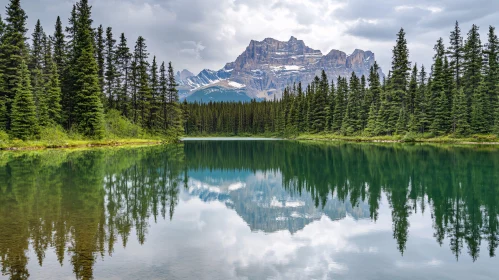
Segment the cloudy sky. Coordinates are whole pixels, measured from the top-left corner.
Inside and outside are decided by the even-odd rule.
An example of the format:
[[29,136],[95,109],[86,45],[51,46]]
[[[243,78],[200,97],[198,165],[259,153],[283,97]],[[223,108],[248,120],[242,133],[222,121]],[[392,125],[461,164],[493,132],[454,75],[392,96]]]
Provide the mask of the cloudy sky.
[[[478,24],[481,28],[483,42],[489,25],[499,26],[499,1],[495,0],[295,0],[89,0],[93,7],[93,18],[96,25],[112,26],[115,34],[124,32],[132,45],[140,34],[146,38],[150,53],[158,56],[159,60],[172,61],[177,69],[188,69],[196,73],[204,68],[219,69],[227,62],[234,61],[252,39],[259,40],[269,37],[287,41],[291,35],[303,40],[307,45],[315,49],[319,49],[325,54],[334,48],[350,53],[356,48],[373,51],[385,71],[390,67],[391,53],[397,31],[402,27],[406,29],[411,55],[411,61],[429,66],[433,52],[433,45],[440,36],[448,42],[449,33],[457,19],[460,23],[464,34],[468,31],[472,23]],[[47,32],[52,33],[57,14],[66,22],[74,0],[20,0],[28,15],[30,33],[37,19],[40,19]],[[9,0],[0,0],[5,8]]]

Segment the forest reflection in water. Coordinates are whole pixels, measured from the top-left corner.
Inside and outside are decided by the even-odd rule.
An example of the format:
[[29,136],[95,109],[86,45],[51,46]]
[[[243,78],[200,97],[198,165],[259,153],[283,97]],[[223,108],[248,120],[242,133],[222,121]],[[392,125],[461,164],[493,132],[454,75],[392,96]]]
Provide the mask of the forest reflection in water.
[[[468,254],[474,261],[481,257],[494,257],[498,246],[499,176],[499,153],[496,148],[444,147],[400,145],[348,144],[324,144],[281,141],[191,141],[183,145],[136,148],[102,149],[83,151],[55,151],[0,154],[0,258],[3,275],[12,279],[29,279],[28,262],[37,261],[43,268],[47,251],[54,251],[60,265],[70,263],[75,277],[79,279],[93,279],[96,261],[112,257],[116,246],[126,247],[131,237],[136,239],[140,245],[146,243],[151,221],[162,223],[175,218],[175,210],[182,192],[208,200],[214,196],[238,213],[252,230],[268,232],[287,230],[293,233],[300,231],[307,224],[325,214],[333,220],[341,219],[349,215],[355,218],[377,221],[382,197],[386,197],[391,211],[393,237],[402,256],[408,250],[407,241],[411,238],[409,217],[425,212],[431,213],[433,234],[436,244],[448,246],[457,259],[463,254]],[[236,172],[278,174],[280,187],[291,197],[300,198],[292,201],[275,201],[276,190],[259,185],[257,189],[228,186],[236,194],[223,197],[220,192],[198,191],[191,184],[210,178],[212,185],[220,187],[228,175]],[[298,203],[302,212],[286,212],[285,203]],[[482,243],[487,243],[488,253],[480,252]],[[253,198],[258,191],[258,199]]]

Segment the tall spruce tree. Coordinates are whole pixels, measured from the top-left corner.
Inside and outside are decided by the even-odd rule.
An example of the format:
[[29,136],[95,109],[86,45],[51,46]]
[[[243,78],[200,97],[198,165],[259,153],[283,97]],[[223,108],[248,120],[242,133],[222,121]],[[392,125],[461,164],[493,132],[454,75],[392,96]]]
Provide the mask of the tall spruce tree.
[[105,70],[106,68],[105,75],[105,89],[107,98],[107,102],[108,108],[112,109],[116,109],[118,108],[116,103],[117,99],[116,92],[117,66],[116,55],[116,51],[115,47],[116,41],[113,37],[112,28],[109,26],[106,30],[106,38],[105,43],[106,41],[105,56],[106,63]]
[[487,86],[483,78],[479,85],[478,90],[474,94],[472,98],[471,115],[471,126],[474,133],[480,134],[484,134],[489,132],[488,127],[487,116],[488,112],[486,112],[487,92]]
[[75,62],[74,69],[70,72],[74,81],[74,93],[76,98],[75,109],[75,120],[78,125],[78,130],[88,137],[101,138],[104,136],[104,125],[103,108],[101,100],[102,94],[99,83],[98,66],[94,54],[94,48],[91,23],[91,6],[88,5],[88,0],[81,0],[77,5],[77,14],[76,31],[74,41],[75,46],[74,55]]
[[[394,133],[400,118],[403,122],[399,125],[405,126],[405,117],[402,119],[399,117],[407,115],[406,112],[400,112],[400,107],[402,110],[406,110],[405,101],[407,93],[407,87],[411,64],[409,60],[409,52],[404,29],[400,29],[397,35],[396,45],[393,50],[391,77],[389,80],[389,89],[385,95],[384,105],[382,103],[382,109],[379,115],[385,123],[385,133],[390,135]],[[404,126],[402,130],[406,130]]]
[[[105,79],[105,45],[104,30],[102,25],[100,25],[97,29],[95,41],[95,47],[96,59],[98,67],[98,72],[99,82],[100,88],[102,93],[104,93]],[[107,101],[104,96],[102,96],[103,102],[103,103]]]
[[342,129],[341,129],[344,134],[351,135],[360,130],[361,124],[361,120],[359,117],[361,101],[360,92],[360,83],[359,79],[353,71],[350,78],[349,89],[350,89],[344,117],[342,124]]
[[495,33],[495,28],[490,25],[488,35],[488,42],[484,51],[485,60],[484,71],[484,77],[486,85],[486,95],[485,110],[487,113],[487,132],[491,131],[495,121],[495,111],[497,106],[499,106],[499,89],[498,85],[499,81],[499,41],[497,36]]
[[50,120],[52,124],[60,124],[62,120],[62,115],[61,117],[62,112],[61,99],[61,87],[59,77],[57,70],[57,64],[54,62],[52,62],[51,72],[49,78],[45,87],[47,92],[47,103],[49,104],[48,109],[48,113]]
[[10,130],[12,105],[14,99],[15,89],[18,86],[20,78],[18,75],[19,70],[23,61],[27,58],[26,37],[25,36],[27,31],[26,24],[27,17],[24,10],[21,7],[20,0],[10,0],[10,1],[6,9],[6,25],[0,48],[0,70],[3,80],[0,95],[1,104],[1,107],[5,106],[5,110],[0,107],[0,120],[5,119],[5,129]]
[[145,43],[145,39],[141,36],[139,36],[136,43],[134,53],[133,70],[134,102],[133,113],[134,111],[134,122],[146,126],[148,125],[148,118],[150,109],[151,91],[148,72],[149,66],[147,48]]
[[78,18],[77,5],[74,3],[69,20],[69,25],[65,29],[67,36],[64,59],[63,60],[63,66],[61,74],[63,118],[63,122],[66,129],[70,130],[77,124],[76,115],[76,106],[75,81],[74,65],[76,65],[77,53],[76,39],[78,27]]
[[411,64],[409,60],[409,52],[405,35],[406,35],[404,29],[401,29],[397,35],[396,45],[393,50],[392,66],[390,84],[391,89],[396,91],[405,92],[407,88],[408,81]]
[[41,25],[41,24],[40,20],[38,20],[35,26],[34,32],[32,35],[32,44],[30,58],[29,68],[30,70],[37,69],[41,69],[42,65],[43,55],[43,43],[42,41],[45,34]]
[[29,71],[27,66],[22,59],[18,72],[18,78],[16,87],[13,88],[15,95],[12,106],[11,125],[11,135],[15,138],[26,140],[35,137],[38,133],[38,129],[36,111],[31,88]]
[[130,90],[130,79],[131,56],[130,50],[127,44],[127,40],[123,32],[120,37],[120,41],[117,47],[116,51],[116,55],[115,59],[117,67],[116,87],[117,93],[116,108],[120,111],[122,115],[129,118],[131,117],[130,110],[129,94]]
[[63,73],[64,69],[65,69],[66,57],[66,47],[65,36],[63,30],[62,23],[60,18],[58,15],[55,26],[55,30],[53,38],[53,42],[54,62],[56,63],[57,67],[57,71],[59,74]]
[[455,96],[453,101],[452,116],[452,125],[453,131],[456,135],[461,136],[465,136],[469,134],[470,127],[468,121],[467,106],[467,102],[466,97],[462,88],[460,88]]
[[468,33],[468,37],[465,44],[464,49],[464,57],[463,68],[464,66],[463,80],[464,92],[467,98],[468,102],[468,108],[471,108],[472,99],[475,94],[477,94],[478,88],[482,79],[482,64],[483,60],[482,51],[482,46],[479,31],[479,26],[473,25],[471,29]]
[[169,134],[178,139],[182,134],[182,113],[180,108],[178,92],[177,88],[178,84],[176,82],[175,78],[175,74],[171,62],[169,62],[168,69],[167,87],[168,103],[169,107],[168,110],[168,117],[167,119]]
[[440,38],[434,48],[436,53],[434,57],[433,73],[431,87],[431,94],[429,112],[433,120],[430,128],[432,132],[438,135],[446,133],[448,128],[448,118],[450,114],[448,100],[446,93],[446,70],[444,62],[445,60],[445,48],[442,37]]
[[317,132],[324,131],[326,126],[326,112],[327,98],[329,90],[329,83],[328,79],[324,70],[323,70],[321,74],[321,78],[320,79],[316,76],[314,81],[316,93],[314,94],[313,107],[313,112],[312,129]]
[[461,86],[461,79],[463,67],[463,60],[464,54],[463,39],[459,25],[460,24],[456,21],[454,29],[450,35],[450,45],[448,49],[448,53],[450,58],[450,67],[452,70],[456,88],[459,89]]
[[158,66],[156,60],[156,56],[154,56],[153,61],[151,68],[150,78],[151,90],[150,98],[149,103],[150,108],[149,109],[149,114],[148,127],[151,129],[155,129],[159,127],[160,121],[160,89],[158,73]]
[[161,106],[161,112],[160,114],[162,118],[162,127],[165,132],[168,128],[169,121],[169,114],[168,109],[169,105],[168,86],[168,79],[165,64],[166,63],[162,62],[159,72],[159,91]]
[[345,114],[345,110],[346,104],[345,104],[348,92],[348,85],[345,79],[339,76],[337,80],[338,87],[337,90],[334,103],[335,103],[334,112],[333,111],[332,130],[334,132],[338,132],[341,130],[343,121]]

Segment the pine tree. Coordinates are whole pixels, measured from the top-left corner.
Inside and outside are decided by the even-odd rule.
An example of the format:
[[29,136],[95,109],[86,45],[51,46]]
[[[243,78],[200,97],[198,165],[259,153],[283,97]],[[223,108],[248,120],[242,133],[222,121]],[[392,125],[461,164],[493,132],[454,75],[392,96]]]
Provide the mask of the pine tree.
[[483,79],[479,84],[479,86],[473,94],[471,110],[471,125],[473,133],[481,134],[488,133],[487,120],[487,116],[486,116],[488,112],[485,111],[486,107],[487,98],[486,94],[487,90],[487,85]]
[[[104,30],[102,25],[100,25],[97,29],[95,41],[95,45],[96,59],[98,67],[98,71],[99,83],[101,91],[102,92],[104,93],[105,79],[105,47]],[[103,95],[102,100],[103,104],[107,101]]]
[[47,92],[48,113],[51,124],[60,124],[62,120],[62,115],[61,117],[62,112],[61,99],[61,89],[59,77],[57,70],[57,65],[53,60],[49,79],[45,87]]
[[48,92],[47,85],[51,75],[52,71],[51,65],[53,61],[52,58],[52,47],[51,42],[45,34],[42,39],[42,49],[43,57],[42,61],[39,66],[32,71],[32,75],[33,79],[32,81],[33,93],[37,110],[38,122],[40,126],[48,126],[51,122],[49,114],[49,107],[54,105],[50,104],[48,97]]
[[145,43],[145,39],[140,35],[136,43],[134,52],[133,71],[134,100],[134,105],[133,109],[134,113],[134,122],[146,126],[148,125],[148,118],[150,110],[151,91],[148,70],[149,66],[147,48]]
[[346,134],[350,135],[360,130],[361,124],[361,120],[359,119],[360,105],[361,100],[360,97],[360,82],[354,71],[352,73],[349,86],[350,92],[349,92],[347,104],[344,117],[342,124],[342,132]]
[[448,53],[450,57],[450,68],[452,69],[452,73],[454,78],[456,88],[459,89],[461,86],[461,80],[463,64],[463,55],[464,57],[463,48],[464,50],[463,44],[463,40],[458,22],[456,21],[454,30],[451,32],[450,39],[450,45],[448,49]]
[[167,87],[168,105],[169,105],[168,112],[168,116],[169,116],[167,120],[169,133],[172,137],[179,138],[182,134],[182,119],[179,101],[178,91],[176,87],[178,86],[175,80],[175,74],[171,62],[169,62],[168,69]]
[[107,104],[110,109],[117,109],[118,107],[116,103],[117,99],[116,92],[116,82],[117,76],[116,63],[117,65],[116,56],[116,52],[115,47],[116,41],[113,37],[112,28],[108,27],[106,31],[106,41],[105,39],[106,45],[105,56],[106,60],[105,83],[105,87],[107,98]]
[[345,115],[346,99],[348,92],[348,85],[345,79],[339,76],[337,81],[338,87],[337,92],[335,98],[335,105],[333,114],[332,127],[332,131],[335,132],[339,132],[341,129],[343,120]]
[[[18,85],[20,80],[18,73],[24,58],[27,56],[26,41],[25,35],[27,31],[26,26],[27,17],[24,10],[21,7],[20,0],[10,0],[6,12],[6,27],[2,39],[2,44],[0,47],[0,73],[2,73],[3,83],[0,95],[0,100],[5,104],[5,112],[4,116],[0,116],[0,120],[5,118],[5,129],[10,130],[12,105],[15,93],[15,89]],[[1,108],[0,113],[4,110]]]
[[[76,38],[78,26],[77,4],[73,5],[73,6],[69,20],[69,26],[65,28],[67,36],[66,46],[61,49],[65,49],[64,56],[61,61],[63,65],[61,71],[62,97],[63,121],[65,128],[69,130],[73,128],[78,121],[76,118],[76,109],[77,97],[75,93],[75,70],[74,65],[76,65],[77,53]],[[57,53],[55,58],[57,61]],[[61,68],[61,65],[57,66]]]
[[412,71],[408,90],[408,99],[409,97],[408,107],[409,115],[408,120],[409,118],[408,129],[409,131],[413,132],[417,131],[417,116],[415,116],[417,98],[418,86],[418,69],[417,64],[415,64]]
[[131,117],[130,110],[129,94],[130,82],[130,77],[131,57],[130,50],[127,45],[127,40],[123,32],[120,37],[120,41],[117,47],[116,54],[117,75],[116,80],[117,95],[116,108],[120,111],[122,115],[129,118]]
[[449,115],[450,115],[448,99],[446,92],[446,70],[444,61],[446,60],[445,55],[445,48],[442,37],[440,38],[434,48],[436,52],[434,57],[433,74],[431,88],[432,95],[431,93],[429,112],[433,120],[430,128],[433,133],[440,135],[447,132],[449,124]]
[[160,105],[159,100],[160,102],[160,87],[158,73],[158,68],[155,55],[153,61],[151,68],[151,93],[149,103],[150,105],[148,127],[154,129],[159,127],[159,123]]
[[159,74],[160,72],[159,79],[159,91],[161,107],[161,112],[160,114],[162,118],[162,124],[163,124],[162,128],[166,131],[168,128],[169,121],[168,123],[169,117],[168,106],[169,102],[168,89],[168,80],[166,70],[165,63],[163,62],[160,67]]
[[31,58],[30,62],[29,67],[30,70],[37,69],[41,69],[41,66],[43,58],[43,45],[42,41],[45,34],[41,25],[40,20],[38,20],[36,24],[34,32],[32,35],[32,39]]
[[59,16],[58,15],[55,26],[55,30],[53,38],[54,60],[57,66],[57,71],[60,75],[65,70],[66,56],[66,47],[65,36],[63,32],[63,29],[61,20]]
[[321,78],[320,79],[316,76],[314,81],[315,85],[316,92],[314,95],[314,101],[313,99],[314,104],[313,109],[314,109],[313,114],[312,127],[314,131],[319,132],[324,131],[326,126],[326,111],[327,97],[329,90],[329,82],[326,75],[324,69],[321,74]]
[[369,111],[367,123],[365,131],[368,135],[373,136],[377,135],[376,134],[377,128],[378,109],[376,103],[371,103],[371,105]]
[[448,105],[447,103],[448,101],[447,97],[444,91],[440,91],[440,94],[433,99],[435,106],[434,113],[434,118],[430,128],[432,132],[436,135],[442,135],[448,132],[447,130],[448,128],[447,124],[448,122],[449,113],[447,109]]
[[470,129],[468,121],[467,106],[467,102],[466,97],[462,88],[461,88],[455,96],[453,103],[452,115],[453,129],[454,133],[459,136],[464,136],[468,135]]
[[306,112],[306,108],[307,104],[306,103],[306,99],[304,95],[302,84],[301,82],[298,83],[297,92],[297,98],[298,102],[297,111],[297,126],[298,132],[303,132],[305,131],[304,124],[305,126]]
[[397,35],[396,45],[393,50],[392,68],[391,75],[390,83],[391,89],[397,91],[401,92],[405,92],[407,89],[410,68],[411,63],[409,61],[409,51],[407,46],[407,42],[405,38],[405,32],[402,28]]
[[12,106],[12,113],[11,117],[12,121],[11,130],[11,135],[15,138],[26,140],[35,137],[38,133],[36,110],[33,98],[30,80],[30,76],[28,68],[22,59],[18,74],[18,82],[15,88],[14,87],[15,97]]
[[[332,128],[332,123],[334,116],[335,101],[336,93],[334,81],[333,79],[330,86],[330,89],[327,100],[326,111],[326,125],[325,130],[326,132],[330,132]],[[301,98],[298,94],[297,99],[298,107],[300,107]]]
[[468,37],[465,44],[464,49],[464,63],[463,61],[464,72],[462,82],[463,80],[464,92],[468,101],[468,108],[470,108],[472,103],[473,93],[477,92],[480,83],[482,79],[482,63],[483,59],[482,54],[482,48],[478,26],[473,25],[471,29],[468,33]]
[[[378,116],[382,119],[379,120],[384,123],[385,128],[384,130],[389,136],[395,132],[399,118],[402,121],[399,128],[405,130],[406,122],[405,117],[401,119],[400,108],[407,110],[405,104],[409,74],[411,64],[409,61],[409,53],[405,36],[405,32],[402,28],[397,35],[396,45],[393,50],[392,69],[389,81],[389,89],[385,94],[385,98],[382,103]],[[407,115],[405,111],[402,115],[403,116]]]
[[487,113],[487,131],[490,131],[494,125],[495,119],[495,114],[489,112],[494,112],[499,104],[499,89],[498,85],[499,79],[499,40],[495,32],[495,28],[490,25],[488,36],[488,43],[484,51],[485,57],[484,73],[484,77],[486,85],[486,96],[485,111],[489,113]]
[[73,87],[76,99],[75,110],[75,120],[78,124],[78,130],[88,137],[102,138],[104,135],[104,126],[103,107],[101,101],[102,92],[100,90],[97,61],[94,56],[94,50],[91,25],[91,8],[88,4],[88,0],[81,0],[77,5],[77,28],[74,39],[75,47],[75,63],[74,68],[71,72],[72,78],[75,82]]

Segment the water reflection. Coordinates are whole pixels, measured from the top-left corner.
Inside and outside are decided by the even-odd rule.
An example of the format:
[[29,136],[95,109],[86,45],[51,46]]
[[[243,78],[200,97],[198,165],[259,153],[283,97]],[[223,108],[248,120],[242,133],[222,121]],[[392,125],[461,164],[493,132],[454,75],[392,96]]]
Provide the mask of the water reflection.
[[[486,244],[487,256],[494,257],[498,244],[498,207],[499,157],[495,148],[440,148],[428,146],[344,144],[309,144],[289,142],[241,141],[212,142],[194,141],[181,146],[153,147],[129,149],[107,149],[78,152],[61,151],[0,154],[0,258],[3,275],[15,279],[29,279],[28,263],[34,258],[43,267],[47,251],[55,251],[59,264],[64,265],[69,262],[77,279],[92,279],[97,260],[112,257],[117,245],[127,247],[130,238],[136,238],[139,244],[147,243],[151,223],[161,223],[175,218],[175,209],[181,203],[196,199],[206,204],[217,202],[234,211],[253,232],[275,233],[285,231],[302,238],[319,240],[336,231],[335,242],[341,242],[341,227],[337,224],[326,223],[324,219],[337,221],[353,230],[376,229],[382,203],[388,203],[391,214],[393,238],[401,255],[412,249],[406,247],[411,238],[411,218],[428,212],[431,216],[434,240],[441,246],[448,246],[457,260],[465,252],[474,261],[480,257],[482,244]],[[402,260],[398,264],[403,267],[409,265]]]

